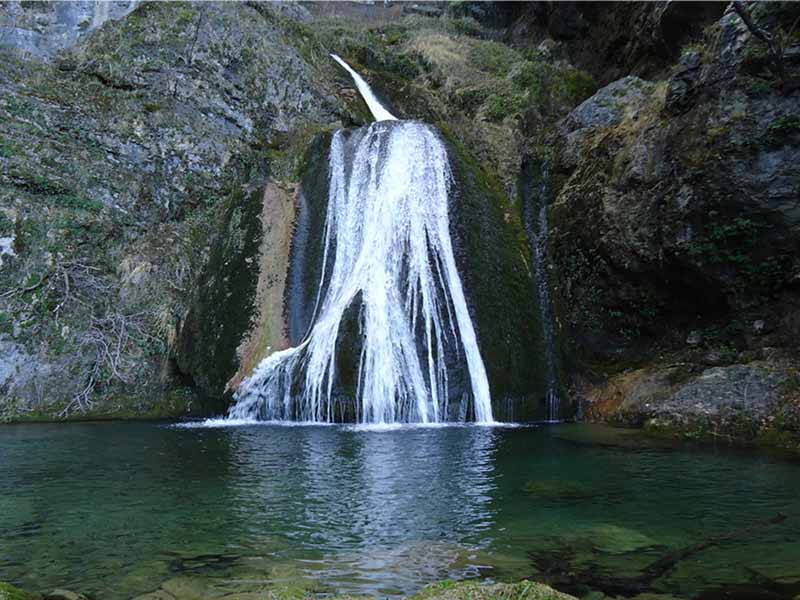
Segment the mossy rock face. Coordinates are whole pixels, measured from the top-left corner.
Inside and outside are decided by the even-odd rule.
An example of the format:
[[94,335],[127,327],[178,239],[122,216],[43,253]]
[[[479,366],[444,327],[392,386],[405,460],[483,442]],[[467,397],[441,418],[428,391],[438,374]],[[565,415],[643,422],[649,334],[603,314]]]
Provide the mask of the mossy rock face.
[[237,347],[252,324],[255,310],[254,302],[258,277],[258,252],[262,237],[260,214],[262,207],[262,185],[237,185],[230,191],[207,267],[198,284],[195,301],[181,327],[177,359],[181,371],[191,377],[195,386],[211,397],[221,398],[226,390],[226,384],[238,369]]
[[[526,237],[517,210],[510,204],[497,183],[458,142],[445,134],[455,183],[451,193],[450,224],[456,260],[489,379],[495,416],[520,420],[535,419],[544,417],[544,408],[539,401],[546,389],[544,352],[539,315],[532,274],[532,263]],[[509,400],[513,407],[509,410]]]
[[289,276],[286,291],[286,311],[290,344],[296,345],[301,342],[312,322],[321,274],[324,245],[324,234],[329,188],[329,168],[328,157],[332,138],[332,134],[323,134],[315,137],[306,151],[302,169],[300,190],[297,196],[296,215],[291,247]]
[[[741,352],[759,347],[797,348],[798,324],[795,317],[800,273],[800,210],[797,204],[800,157],[797,95],[781,93],[777,85],[766,88],[748,72],[748,54],[764,45],[754,37],[741,42],[740,35],[745,28],[739,17],[730,12],[707,30],[703,42],[688,50],[667,80],[657,85],[631,76],[604,87],[559,123],[553,173],[556,197],[550,211],[551,256],[556,267],[558,315],[570,340],[570,350],[578,370],[596,374],[640,366],[665,351],[688,351],[691,330],[727,329],[716,341]],[[774,2],[762,19],[777,31],[792,27],[797,9]],[[752,323],[772,319],[776,328],[755,339]],[[793,77],[800,75],[796,65],[790,68]]]
[[[0,353],[26,368],[0,391],[0,420],[57,419],[87,385],[94,360],[97,322],[119,351],[119,363],[114,370],[103,364],[88,401],[67,411],[67,419],[186,415],[206,412],[197,402],[173,403],[170,391],[194,383],[202,394],[218,397],[233,366],[234,339],[248,318],[251,284],[243,266],[214,280],[211,291],[198,290],[213,280],[207,263],[221,228],[235,218],[227,204],[236,187],[263,180],[238,171],[243,163],[272,164],[274,180],[292,181],[292,161],[303,154],[310,131],[333,126],[347,107],[334,91],[332,80],[308,55],[306,33],[271,15],[275,6],[264,2],[260,12],[247,3],[175,3],[140,3],[123,18],[107,22],[44,64],[13,48],[1,47],[4,81],[0,107],[0,238],[9,238],[15,257],[3,252],[0,290],[29,286],[46,277],[34,291],[0,297]],[[190,344],[175,334],[188,310],[194,339]],[[108,323],[117,318],[129,320],[120,339]],[[242,227],[230,227],[253,242],[246,215]],[[52,5],[17,9],[53,15]],[[215,267],[227,268],[216,249]],[[208,307],[225,299],[225,309]],[[200,354],[187,357],[188,344]],[[206,308],[195,306],[198,295]]]

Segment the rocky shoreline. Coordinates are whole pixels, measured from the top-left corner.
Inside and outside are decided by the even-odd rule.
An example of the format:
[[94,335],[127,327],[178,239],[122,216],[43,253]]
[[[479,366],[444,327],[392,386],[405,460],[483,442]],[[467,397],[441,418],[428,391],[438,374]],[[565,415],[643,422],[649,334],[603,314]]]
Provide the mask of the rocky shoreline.
[[[513,584],[496,583],[492,584],[484,584],[477,582],[457,582],[446,580],[426,587],[417,593],[404,597],[413,600],[574,600],[574,597],[558,592],[547,586],[535,582],[523,581]],[[136,597],[134,600],[203,600],[207,598],[215,598],[229,600],[300,600],[304,598],[314,598],[313,594],[288,586],[273,588],[256,588],[229,594],[207,596],[197,585],[186,579],[176,578],[165,583],[159,590]],[[85,595],[67,590],[54,590],[45,594],[37,594],[24,591],[9,584],[0,583],[0,600],[93,600]],[[350,600],[370,598],[372,596],[359,596],[337,595],[328,597],[337,600]]]

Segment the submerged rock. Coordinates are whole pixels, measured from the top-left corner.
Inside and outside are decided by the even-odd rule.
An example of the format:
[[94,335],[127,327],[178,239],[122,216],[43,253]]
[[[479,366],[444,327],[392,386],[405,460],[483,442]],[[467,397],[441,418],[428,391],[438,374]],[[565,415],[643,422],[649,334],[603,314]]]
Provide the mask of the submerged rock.
[[528,494],[534,498],[545,500],[578,500],[592,497],[596,492],[581,482],[565,480],[537,480],[526,483],[523,489]]
[[44,600],[88,600],[86,596],[69,590],[57,589],[50,592],[44,596]]
[[427,587],[409,597],[415,600],[488,600],[492,599],[525,600],[574,600],[574,597],[557,591],[543,584],[527,581],[522,581],[514,584],[498,583],[488,585],[477,582],[460,582],[444,581]]

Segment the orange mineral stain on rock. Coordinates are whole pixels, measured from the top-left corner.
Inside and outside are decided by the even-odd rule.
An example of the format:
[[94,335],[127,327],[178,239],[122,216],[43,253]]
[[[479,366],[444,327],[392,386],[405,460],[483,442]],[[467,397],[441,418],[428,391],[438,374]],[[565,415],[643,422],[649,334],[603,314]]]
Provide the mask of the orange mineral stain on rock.
[[264,190],[262,211],[260,217],[262,225],[262,238],[257,264],[252,268],[258,268],[259,272],[256,295],[257,316],[251,328],[237,349],[240,368],[227,384],[226,390],[233,392],[261,361],[272,353],[289,347],[286,331],[284,296],[295,212],[295,193],[269,181]]

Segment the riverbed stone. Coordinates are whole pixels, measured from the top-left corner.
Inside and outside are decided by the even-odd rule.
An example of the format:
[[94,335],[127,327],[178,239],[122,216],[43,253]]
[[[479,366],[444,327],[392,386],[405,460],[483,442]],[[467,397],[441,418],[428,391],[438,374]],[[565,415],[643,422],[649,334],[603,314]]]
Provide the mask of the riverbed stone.
[[73,591],[62,589],[56,589],[44,595],[44,600],[88,600],[86,596],[82,594]]
[[177,576],[162,583],[161,587],[161,591],[165,592],[178,600],[205,600],[223,595],[209,588],[208,581],[200,577],[182,576]]
[[138,596],[137,596],[132,600],[176,600],[174,596],[170,593],[165,590],[159,589],[159,590]]
[[574,597],[557,591],[543,584],[532,582],[526,580],[512,584],[497,583],[488,585],[477,582],[455,582],[447,580],[429,586],[411,596],[410,599],[417,600],[506,600],[575,600]]
[[526,483],[523,489],[525,493],[536,499],[543,500],[577,500],[591,497],[595,492],[587,485],[577,481],[565,480],[533,480]]
[[590,528],[584,532],[575,534],[583,537],[593,547],[603,552],[611,554],[622,554],[658,545],[656,541],[636,530],[613,524],[607,524]]

